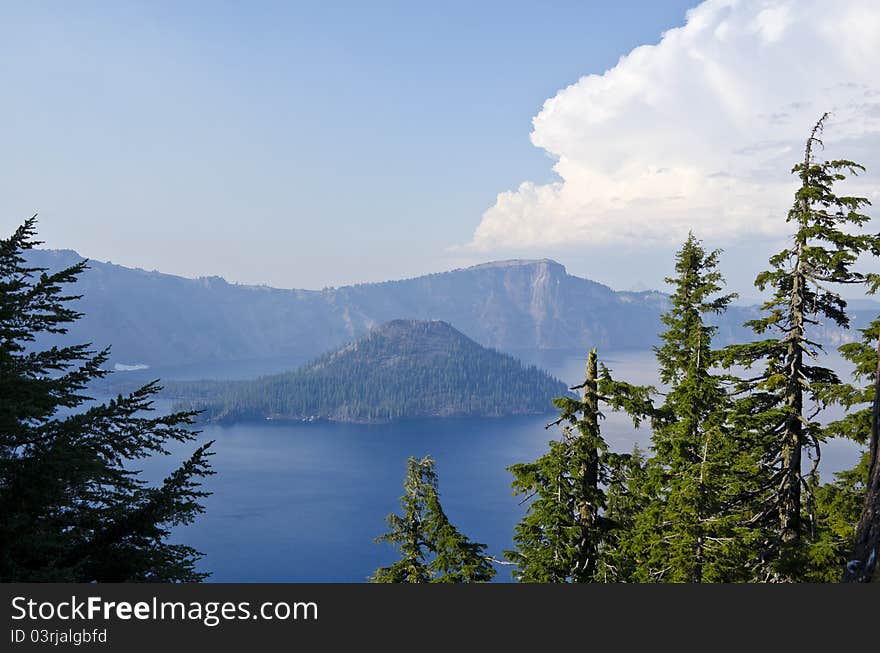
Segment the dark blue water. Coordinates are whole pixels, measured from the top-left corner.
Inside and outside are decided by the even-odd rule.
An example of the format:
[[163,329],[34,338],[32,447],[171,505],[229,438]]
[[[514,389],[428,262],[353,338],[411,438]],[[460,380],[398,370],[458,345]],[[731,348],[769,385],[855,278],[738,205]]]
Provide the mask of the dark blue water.
[[506,466],[536,457],[543,449],[548,438],[541,418],[488,420],[438,420],[379,426],[261,422],[207,427],[202,437],[216,440],[213,462],[217,474],[206,483],[214,493],[205,503],[207,511],[193,525],[177,530],[176,538],[206,553],[203,568],[211,571],[214,581],[362,581],[379,566],[394,561],[394,550],[372,540],[384,531],[384,516],[397,509],[407,457],[429,455],[436,459],[443,507],[456,525],[472,538],[488,544],[491,553],[499,557],[510,544],[512,532],[521,510],[511,491]]
[[[407,457],[430,455],[436,459],[442,504],[450,519],[470,538],[488,544],[490,554],[500,558],[510,547],[514,526],[525,511],[510,489],[510,476],[505,468],[513,463],[533,460],[545,451],[548,439],[557,435],[542,428],[552,415],[517,418],[462,420],[429,420],[383,425],[362,425],[263,421],[203,427],[202,440],[216,440],[212,462],[217,473],[205,482],[212,495],[205,501],[206,511],[194,524],[176,530],[173,540],[193,546],[206,554],[200,568],[212,572],[212,581],[363,581],[378,567],[396,560],[392,547],[372,541],[385,530],[384,516],[397,509]],[[629,452],[636,441],[645,446],[651,434],[645,429],[635,430],[623,416],[611,413],[603,423],[604,436],[613,450]],[[650,383],[654,365],[649,353],[619,355],[611,358],[616,375],[637,383]],[[831,443],[823,450],[823,474],[853,465],[855,452],[849,443]],[[147,477],[160,478],[196,446],[175,447],[174,455],[143,464]],[[566,381],[575,382],[582,372],[582,357],[567,356],[546,365]],[[510,567],[499,567],[498,580],[510,580]]]

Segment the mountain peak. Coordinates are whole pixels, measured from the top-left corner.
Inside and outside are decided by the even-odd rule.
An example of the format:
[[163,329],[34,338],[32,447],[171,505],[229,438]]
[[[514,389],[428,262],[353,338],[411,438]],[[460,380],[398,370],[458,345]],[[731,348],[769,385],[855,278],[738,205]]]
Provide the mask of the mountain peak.
[[402,356],[412,359],[428,359],[440,356],[448,356],[455,352],[480,349],[480,345],[469,338],[445,321],[435,320],[395,319],[374,327],[365,335],[343,347],[320,358],[310,365],[313,370],[331,364],[335,364],[342,359],[356,357],[372,364],[388,365],[398,362]]
[[492,261],[465,268],[469,270],[504,269],[506,268],[529,267],[541,267],[554,268],[559,270],[563,273],[567,273],[565,267],[561,264],[551,259],[545,258],[540,259],[512,259]]
[[379,334],[386,336],[393,336],[411,333],[416,334],[426,334],[431,333],[438,334],[442,333],[455,334],[462,337],[466,337],[458,331],[449,323],[441,320],[394,319],[378,325],[372,328],[367,336]]

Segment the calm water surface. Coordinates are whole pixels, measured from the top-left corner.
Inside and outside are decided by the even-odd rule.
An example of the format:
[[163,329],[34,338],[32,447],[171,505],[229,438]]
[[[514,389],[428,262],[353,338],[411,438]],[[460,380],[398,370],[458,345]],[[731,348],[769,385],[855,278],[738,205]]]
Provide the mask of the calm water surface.
[[[487,544],[490,553],[500,558],[510,546],[514,526],[524,511],[512,494],[507,466],[538,457],[555,434],[542,428],[552,415],[513,418],[425,420],[384,425],[278,422],[265,421],[205,426],[201,438],[215,440],[213,464],[217,474],[205,482],[213,494],[206,501],[206,512],[192,525],[176,529],[174,540],[192,545],[207,554],[200,567],[212,573],[211,581],[248,581],[362,581],[379,566],[395,560],[395,552],[390,546],[372,541],[385,530],[384,517],[397,508],[407,456],[431,455],[437,462],[442,503],[449,517],[468,537]],[[636,383],[652,383],[655,366],[650,352],[610,355],[606,361],[618,377]],[[646,444],[651,434],[645,429],[636,430],[622,415],[608,414],[603,424],[604,434],[613,450],[630,451],[634,443]],[[584,357],[561,353],[548,355],[538,362],[564,380],[574,384],[582,377]],[[852,446],[832,443],[823,451],[825,473],[853,464]],[[174,457],[148,461],[142,466],[149,478],[161,478],[193,445],[176,449]],[[497,579],[510,580],[510,569],[501,567]]]

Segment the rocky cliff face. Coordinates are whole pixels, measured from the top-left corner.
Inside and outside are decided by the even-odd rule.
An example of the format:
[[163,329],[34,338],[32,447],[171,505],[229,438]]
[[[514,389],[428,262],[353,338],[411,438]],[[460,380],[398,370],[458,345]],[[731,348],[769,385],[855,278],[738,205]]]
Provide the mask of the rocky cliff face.
[[446,321],[484,345],[508,351],[541,348],[566,348],[592,342],[603,347],[630,348],[643,345],[642,337],[655,332],[657,301],[649,294],[617,293],[601,284],[568,275],[563,266],[551,260],[525,261],[518,260],[485,264],[470,268],[381,284],[366,284],[333,291],[338,301],[352,307],[367,320],[381,321],[394,318],[437,319]]

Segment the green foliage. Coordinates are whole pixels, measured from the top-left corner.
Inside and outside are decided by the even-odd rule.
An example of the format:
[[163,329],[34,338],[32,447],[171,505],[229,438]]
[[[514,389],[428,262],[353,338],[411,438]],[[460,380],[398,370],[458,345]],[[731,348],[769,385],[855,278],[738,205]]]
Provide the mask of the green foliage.
[[560,397],[553,401],[560,410],[560,416],[552,425],[562,425],[562,440],[549,442],[549,451],[534,462],[514,465],[509,468],[514,477],[513,486],[515,494],[523,494],[529,503],[526,514],[516,527],[514,537],[515,549],[506,554],[516,566],[514,576],[522,582],[575,582],[618,581],[624,566],[613,547],[620,542],[620,524],[607,516],[607,487],[611,484],[616,506],[622,513],[623,491],[617,487],[627,478],[630,456],[610,453],[600,431],[599,401],[630,412],[636,424],[650,410],[649,389],[613,380],[608,369],[602,366],[600,376],[597,352],[592,349],[588,355],[586,381],[572,390],[583,388],[583,398]]
[[525,366],[515,358],[480,346],[443,322],[414,322],[401,320],[387,324],[352,344],[328,354],[293,372],[261,378],[253,381],[186,383],[175,384],[170,388],[175,397],[190,399],[192,407],[204,410],[207,418],[220,420],[264,417],[369,422],[436,416],[496,416],[543,413],[549,409],[551,398],[565,391],[565,385],[533,366]]
[[[877,453],[872,449],[877,445],[872,439],[872,403],[876,401],[878,358],[878,342],[880,338],[880,317],[861,331],[861,340],[843,345],[839,349],[842,356],[854,365],[854,381],[863,385],[847,383],[827,388],[823,400],[841,405],[846,411],[844,417],[828,424],[825,430],[826,437],[839,437],[849,439],[863,446],[863,452],[860,461],[854,468],[837,474],[834,482],[820,487],[816,494],[817,527],[819,536],[810,551],[814,570],[813,577],[820,581],[837,581],[840,577],[842,568],[851,560],[867,563],[861,558],[872,549],[868,534],[862,531],[857,538],[856,527],[862,514],[866,491],[868,487],[871,464]],[[862,573],[858,568],[847,574],[848,581]]]
[[629,457],[620,457],[620,464],[612,470],[611,477],[606,490],[606,506],[605,517],[613,526],[605,535],[604,556],[596,578],[601,582],[638,582],[643,578],[645,543],[651,537],[654,526],[653,520],[644,518],[645,512],[654,508],[657,504],[652,505],[646,454],[635,445]]
[[166,542],[171,526],[189,523],[203,510],[199,500],[208,494],[199,488],[199,479],[210,474],[208,444],[201,446],[158,487],[148,486],[130,466],[133,461],[164,452],[169,441],[192,441],[197,434],[189,429],[194,413],[178,413],[157,417],[149,416],[158,386],[155,382],[103,404],[85,407],[87,383],[106,376],[107,350],[95,352],[87,344],[36,350],[31,346],[39,335],[66,333],[66,326],[81,317],[69,304],[78,297],[63,294],[85,268],[85,261],[53,274],[25,265],[23,252],[36,246],[34,218],[26,221],[10,238],[0,241],[0,479],[0,581],[198,581],[207,575],[193,569],[201,554],[189,547]]
[[867,451],[862,454],[858,463],[854,468],[836,473],[834,482],[814,486],[813,491],[815,498],[815,523],[806,553],[807,563],[803,570],[803,580],[809,582],[838,582],[852,550],[855,528],[861,515],[868,473],[869,456]]
[[655,348],[661,381],[668,386],[664,404],[652,412],[652,457],[647,461],[634,494],[641,493],[642,509],[637,513],[628,545],[640,562],[633,579],[648,582],[712,582],[742,580],[743,560],[747,558],[738,510],[738,497],[748,484],[749,461],[743,459],[742,442],[732,437],[728,417],[732,406],[725,387],[729,377],[711,373],[721,355],[710,346],[715,328],[704,323],[704,316],[723,312],[735,296],[721,293],[723,280],[717,269],[719,251],[706,252],[692,233],[676,256],[676,277],[666,279],[674,287],[670,310],[662,317],[666,329],[661,335],[662,345]]
[[[872,293],[880,284],[880,275],[861,273],[853,268],[862,254],[880,255],[880,236],[864,233],[866,198],[836,195],[834,185],[863,168],[848,160],[815,161],[812,154],[824,121],[824,115],[807,140],[804,162],[793,169],[802,182],[787,220],[794,227],[790,245],[770,259],[770,269],[757,275],[756,287],[772,291],[760,317],[746,324],[762,339],[717,350],[711,344],[715,329],[705,318],[724,312],[734,296],[723,294],[723,279],[717,269],[719,252],[706,252],[692,234],[677,255],[671,307],[663,317],[662,344],[656,348],[660,380],[666,387],[662,406],[654,406],[650,389],[618,394],[625,386],[603,388],[589,365],[583,401],[565,397],[556,401],[566,425],[563,440],[551,442],[549,452],[533,463],[513,465],[514,489],[532,501],[515,534],[516,550],[509,552],[520,580],[542,582],[638,581],[642,582],[837,581],[851,552],[875,451],[865,452],[857,468],[839,473],[831,483],[820,484],[817,470],[822,441],[843,436],[865,444],[872,436],[872,412],[864,406],[874,400],[880,318],[863,331],[863,342],[844,345],[840,352],[856,366],[856,377],[870,379],[868,387],[855,387],[841,382],[834,371],[816,362],[821,348],[811,333],[824,319],[848,328],[846,303],[832,287],[836,284],[865,284]],[[649,417],[653,433],[650,457],[637,449],[629,457],[611,453],[600,435],[598,404],[603,399],[639,420]],[[822,409],[834,402],[847,408],[845,417],[828,425],[821,422]],[[740,379],[731,369],[760,367],[758,374]],[[812,468],[804,473],[804,452],[813,458]],[[864,556],[875,550],[865,543]]]
[[[787,220],[792,226],[791,244],[770,259],[770,269],[759,274],[755,283],[759,289],[773,291],[769,300],[763,306],[763,316],[747,324],[764,340],[726,348],[726,363],[764,367],[759,376],[739,383],[738,391],[745,396],[738,403],[734,422],[742,437],[751,436],[755,445],[764,451],[758,467],[765,473],[753,492],[754,513],[751,523],[767,536],[762,576],[779,580],[799,580],[807,563],[809,540],[815,536],[813,488],[817,487],[816,469],[823,440],[828,435],[818,418],[825,401],[837,391],[840,381],[834,371],[817,363],[818,343],[810,337],[810,329],[826,319],[847,328],[846,302],[828,284],[865,284],[874,289],[880,281],[878,275],[860,273],[852,269],[861,253],[880,254],[880,241],[876,235],[858,233],[870,218],[859,211],[869,204],[866,198],[836,195],[834,185],[863,168],[848,160],[814,161],[813,153],[826,116],[822,117],[807,140],[804,162],[793,167],[801,182]],[[813,460],[812,470],[804,476],[802,468],[805,451]]]
[[390,531],[377,538],[377,542],[395,544],[402,555],[401,559],[389,566],[378,568],[370,581],[378,583],[463,583],[488,582],[495,576],[495,570],[485,553],[485,545],[470,541],[447,518],[440,503],[434,462],[429,456],[421,459],[410,457],[407,462],[407,470],[404,482],[405,493],[401,498],[401,515],[390,514],[386,519]]
[[861,386],[848,383],[843,383],[823,388],[822,400],[827,403],[835,403],[843,407],[847,413],[842,419],[829,423],[825,429],[825,437],[840,437],[849,439],[863,445],[868,444],[871,433],[871,410],[869,406],[874,398],[878,353],[877,344],[880,339],[880,317],[865,328],[860,330],[862,340],[842,345],[839,350],[843,358],[851,362],[854,366],[853,375],[856,382],[865,382]]

